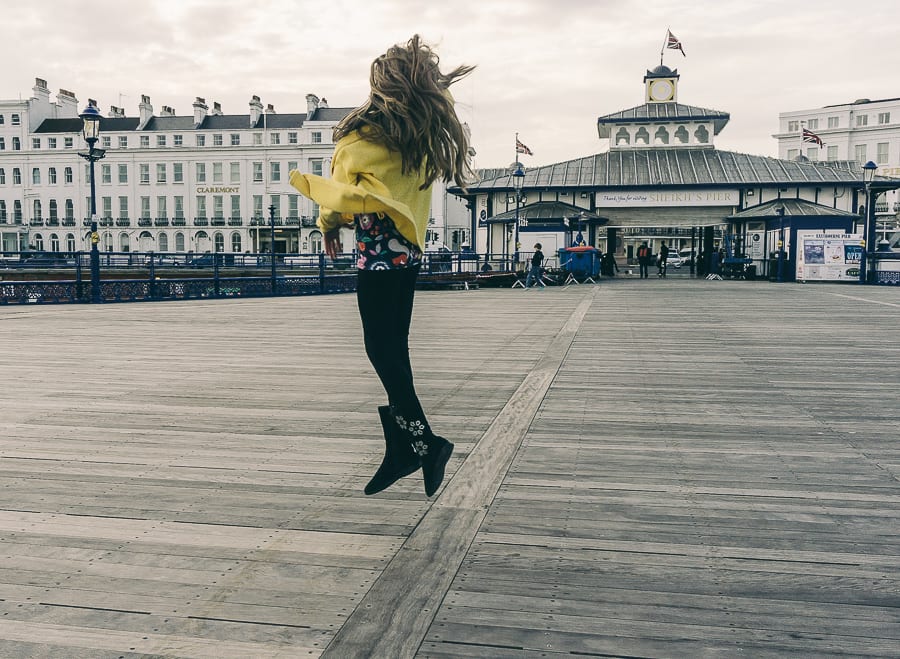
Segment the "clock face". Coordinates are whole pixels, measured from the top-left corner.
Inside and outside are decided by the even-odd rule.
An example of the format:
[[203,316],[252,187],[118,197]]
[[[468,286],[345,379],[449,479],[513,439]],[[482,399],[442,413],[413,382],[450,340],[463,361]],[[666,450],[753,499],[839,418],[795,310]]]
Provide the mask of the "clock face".
[[661,80],[654,80],[650,83],[649,90],[650,99],[654,101],[671,101],[674,95],[674,84],[669,80],[659,79]]

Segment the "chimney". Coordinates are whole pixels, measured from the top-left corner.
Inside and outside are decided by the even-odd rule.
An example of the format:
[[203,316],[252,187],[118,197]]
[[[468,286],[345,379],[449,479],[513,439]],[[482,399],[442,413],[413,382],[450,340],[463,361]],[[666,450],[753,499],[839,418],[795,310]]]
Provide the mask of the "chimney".
[[253,127],[258,123],[263,110],[263,106],[258,96],[254,95],[250,102],[250,126]]
[[222,116],[223,114],[221,105],[218,101],[213,103],[213,108],[211,112],[211,116]]
[[34,96],[40,101],[49,105],[49,98],[50,92],[46,81],[39,78],[35,78],[35,85],[33,88]]
[[139,105],[139,110],[140,116],[138,129],[143,128],[153,116],[153,108],[150,102],[150,97],[147,95],[141,95],[141,102]]
[[172,117],[176,116],[174,108],[170,106],[162,106],[161,112],[160,116],[165,117]]
[[266,108],[266,114],[276,114],[273,104],[268,104]]
[[307,108],[307,119],[310,119],[314,114],[318,106],[319,99],[316,95],[312,94],[306,94]]
[[199,126],[207,116],[208,105],[207,106],[204,98],[197,97],[193,104],[194,112],[194,121],[195,127]]
[[60,89],[57,95],[58,114],[57,115],[58,118],[74,118],[78,116],[78,102],[73,92],[64,89]]
[[125,118],[125,113],[124,109],[116,106],[110,106],[110,111],[108,115],[109,118]]
[[317,107],[320,108],[329,108],[327,100],[323,97],[319,102]]

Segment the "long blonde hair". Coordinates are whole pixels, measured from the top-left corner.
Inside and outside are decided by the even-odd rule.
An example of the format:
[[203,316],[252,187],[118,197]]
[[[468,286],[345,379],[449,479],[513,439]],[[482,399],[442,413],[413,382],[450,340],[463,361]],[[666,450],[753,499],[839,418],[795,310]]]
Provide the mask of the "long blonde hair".
[[404,45],[394,45],[372,62],[370,74],[371,93],[367,102],[346,116],[334,129],[334,141],[358,130],[364,139],[381,144],[402,155],[402,173],[407,174],[423,171],[424,179],[421,189],[427,189],[438,177],[464,188],[470,175],[468,160],[469,142],[467,132],[455,112],[453,99],[448,90],[449,86],[472,71],[474,66],[460,66],[447,74],[440,72],[438,55],[416,34]]

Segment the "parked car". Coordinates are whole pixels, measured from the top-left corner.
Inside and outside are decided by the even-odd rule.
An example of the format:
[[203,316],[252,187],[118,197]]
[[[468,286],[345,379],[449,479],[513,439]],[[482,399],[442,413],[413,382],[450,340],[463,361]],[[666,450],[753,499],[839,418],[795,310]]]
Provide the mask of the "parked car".
[[39,251],[37,252],[30,252],[22,254],[19,264],[20,266],[35,267],[61,267],[74,265],[74,260],[69,258],[64,254],[57,252],[49,252]]
[[[669,251],[667,258],[667,268],[675,268],[677,269],[681,267],[683,263],[683,260],[679,253],[673,251]],[[658,264],[658,257],[657,262]]]

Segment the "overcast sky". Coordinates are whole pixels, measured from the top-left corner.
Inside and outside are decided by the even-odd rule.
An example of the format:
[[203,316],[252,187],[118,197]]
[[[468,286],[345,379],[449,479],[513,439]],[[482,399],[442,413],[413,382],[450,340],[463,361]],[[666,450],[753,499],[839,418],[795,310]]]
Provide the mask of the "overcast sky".
[[844,103],[863,97],[874,99],[900,97],[900,2],[893,0],[512,0],[154,0],[148,1],[1,0],[4,32],[0,44],[0,99],[30,98],[35,76],[47,80],[53,98],[60,87],[75,92],[81,108],[89,98],[97,99],[104,116],[112,105],[124,106],[127,116],[137,116],[141,94],[149,95],[156,114],[166,104],[189,116],[195,96],[221,102],[225,114],[246,114],[252,94],[282,113],[305,112],[307,92],[326,98],[332,107],[353,107],[366,100],[370,62],[388,46],[417,32],[436,47],[444,67],[477,64],[476,72],[455,87],[459,115],[471,125],[478,167],[503,167],[513,161],[515,132],[535,155],[521,157],[526,166],[543,165],[597,153],[608,148],[597,136],[596,117],[643,104],[643,75],[658,63],[667,27],[682,41],[686,55],[666,49],[663,62],[680,73],[679,102],[729,112],[732,120],[715,141],[720,149],[775,156],[779,112]]

